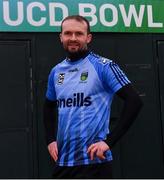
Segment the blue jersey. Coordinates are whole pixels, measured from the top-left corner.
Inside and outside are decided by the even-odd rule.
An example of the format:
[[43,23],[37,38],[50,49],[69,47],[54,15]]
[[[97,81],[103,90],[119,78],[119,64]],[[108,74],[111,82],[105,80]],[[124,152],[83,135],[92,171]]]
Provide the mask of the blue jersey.
[[48,86],[46,96],[49,100],[57,102],[58,110],[58,128],[57,137],[58,151],[59,151],[57,164],[60,166],[72,166],[97,163],[100,163],[112,160],[112,154],[110,150],[106,151],[104,160],[100,160],[97,156],[94,160],[90,160],[87,150],[90,145],[101,140],[105,140],[109,131],[110,111],[112,100],[114,95],[120,88],[124,86],[130,82],[123,72],[118,66],[117,64],[110,60],[94,54],[91,51],[84,59],[80,59],[75,62],[71,62],[67,59],[66,59],[54,67],[51,71],[48,82]]

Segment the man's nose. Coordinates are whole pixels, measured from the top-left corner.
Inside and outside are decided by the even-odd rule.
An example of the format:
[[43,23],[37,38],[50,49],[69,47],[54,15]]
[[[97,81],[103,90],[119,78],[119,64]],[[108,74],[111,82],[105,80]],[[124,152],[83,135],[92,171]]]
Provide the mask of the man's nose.
[[75,34],[73,33],[71,37],[71,40],[77,40],[77,38]]

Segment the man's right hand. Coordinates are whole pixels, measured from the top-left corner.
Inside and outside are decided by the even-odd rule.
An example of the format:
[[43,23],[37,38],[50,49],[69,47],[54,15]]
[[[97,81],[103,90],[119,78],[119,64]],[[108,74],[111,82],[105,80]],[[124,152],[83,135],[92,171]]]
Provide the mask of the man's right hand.
[[58,157],[58,151],[57,142],[55,141],[51,143],[48,145],[48,150],[52,158],[56,161],[57,161]]

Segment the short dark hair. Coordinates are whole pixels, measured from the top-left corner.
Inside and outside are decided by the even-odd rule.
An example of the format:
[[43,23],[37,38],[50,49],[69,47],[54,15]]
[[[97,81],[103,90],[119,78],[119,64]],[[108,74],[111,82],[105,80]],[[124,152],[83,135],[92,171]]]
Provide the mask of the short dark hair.
[[90,25],[88,20],[82,16],[78,15],[70,15],[72,16],[68,16],[64,19],[63,20],[61,24],[61,33],[62,31],[62,27],[63,23],[67,20],[72,20],[73,19],[79,22],[83,22],[82,21],[86,23],[87,25],[87,32],[89,35],[90,31]]

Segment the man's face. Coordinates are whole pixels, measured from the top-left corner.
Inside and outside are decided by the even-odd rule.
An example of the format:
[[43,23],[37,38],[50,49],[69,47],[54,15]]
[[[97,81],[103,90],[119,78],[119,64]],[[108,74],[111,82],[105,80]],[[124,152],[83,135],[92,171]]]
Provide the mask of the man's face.
[[92,35],[87,33],[87,25],[85,21],[79,22],[73,19],[65,20],[62,26],[62,31],[60,35],[60,39],[62,43],[65,50],[72,54],[77,53],[86,49],[87,49],[87,44],[90,43],[91,39],[92,39]]

